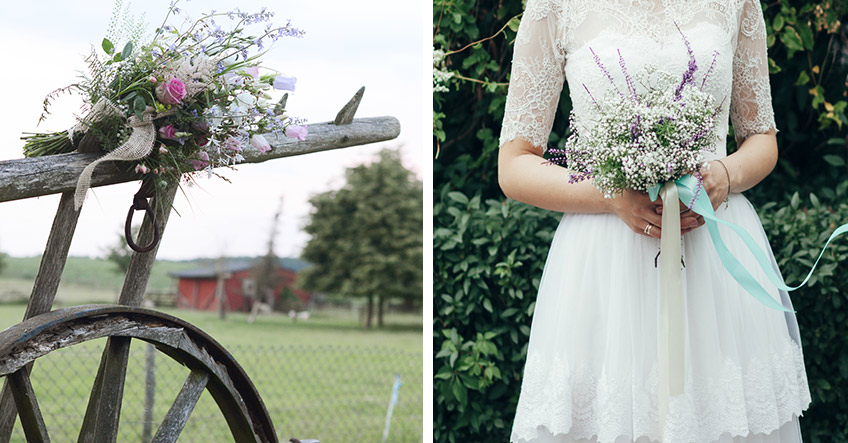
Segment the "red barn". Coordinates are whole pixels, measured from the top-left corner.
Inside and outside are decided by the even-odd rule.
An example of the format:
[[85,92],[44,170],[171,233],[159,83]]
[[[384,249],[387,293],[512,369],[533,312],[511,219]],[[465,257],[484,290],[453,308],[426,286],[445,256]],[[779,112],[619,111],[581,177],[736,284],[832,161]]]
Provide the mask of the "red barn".
[[[178,279],[177,296],[177,308],[217,311],[216,298],[216,292],[219,272],[224,274],[224,289],[229,311],[250,311],[253,302],[249,295],[251,286],[255,288],[254,270],[259,259],[230,259],[220,262],[214,261],[206,266],[188,270],[170,273],[170,276]],[[287,287],[305,304],[309,303],[312,294],[297,288],[297,273],[310,265],[298,259],[282,258],[277,260],[276,274],[278,283],[273,292],[275,302]]]

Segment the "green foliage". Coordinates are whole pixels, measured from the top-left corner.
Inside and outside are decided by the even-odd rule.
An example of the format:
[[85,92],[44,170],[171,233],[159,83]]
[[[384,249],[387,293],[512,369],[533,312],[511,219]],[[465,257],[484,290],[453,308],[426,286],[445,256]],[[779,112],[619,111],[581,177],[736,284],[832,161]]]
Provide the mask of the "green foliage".
[[[548,245],[542,228],[519,232],[518,223],[539,226],[550,214],[504,201],[496,177],[498,142],[515,36],[522,11],[522,0],[483,2],[468,0],[434,0],[434,50],[443,54],[434,58],[434,78],[446,79],[434,94],[434,338],[436,379],[434,388],[436,441],[506,441],[519,389],[518,379],[523,363],[532,304]],[[805,196],[813,192],[823,201],[844,202],[848,154],[848,67],[847,2],[839,0],[762,1],[768,36],[772,93],[780,157],[777,169],[760,185],[745,193],[756,205],[766,207],[762,217],[788,282],[797,282],[810,253],[828,226],[848,221],[841,204],[832,208],[812,206],[799,214],[780,213],[786,222],[776,215],[795,192]],[[848,374],[848,358],[840,355],[846,330],[840,326],[838,310],[833,307],[836,292],[848,295],[848,288],[836,276],[845,274],[845,265],[834,266],[842,251],[838,246],[828,252],[814,284],[794,294],[815,404],[802,421],[806,441],[845,441],[848,405],[839,394],[848,390],[842,377]],[[495,218],[510,235],[513,248],[499,246],[491,252],[492,234],[483,228],[496,208],[507,208],[517,221]],[[562,147],[567,135],[567,116],[571,106],[566,85],[548,145]],[[727,137],[728,153],[737,149],[732,127]],[[465,196],[477,196],[478,212],[470,209],[474,198],[463,204]],[[489,367],[499,368],[499,377],[488,378]],[[493,276],[496,271],[511,275],[506,280]],[[492,342],[494,349],[478,346],[477,342]],[[468,373],[476,364],[483,376]],[[514,252],[533,244],[533,252]],[[511,299],[509,291],[523,296]],[[497,319],[505,313],[509,322]],[[834,317],[820,322],[826,314]],[[484,297],[484,287],[492,291]]]
[[312,238],[303,250],[302,258],[316,265],[303,273],[304,288],[315,291],[338,293],[353,297],[418,299],[422,293],[423,239],[423,192],[421,183],[402,165],[398,150],[386,150],[380,152],[379,161],[349,169],[345,186],[341,189],[317,195],[310,200],[313,207],[309,223],[304,229]]
[[435,354],[434,365],[434,441],[464,442],[469,441],[507,441],[518,396],[535,297],[544,263],[542,259],[547,253],[558,218],[555,214],[513,201],[483,200],[479,194],[470,198],[464,193],[442,185],[434,211],[434,294],[435,300],[433,333]]
[[[805,364],[812,396],[812,405],[801,422],[805,442],[848,442],[848,399],[844,395],[848,390],[848,330],[848,278],[848,238],[839,238],[828,247],[808,285],[792,293],[793,305],[797,313],[805,358]],[[848,207],[846,203],[848,180],[839,187],[837,197],[831,204],[823,202],[813,194],[809,194],[809,202],[803,201],[796,192],[788,202],[764,204],[760,210],[761,217],[786,283],[796,285],[805,278],[826,240],[836,227],[848,221]]]
[[[438,151],[438,156],[434,162],[434,179],[436,183],[449,181],[471,195],[480,190],[486,198],[495,197],[498,193],[495,176],[499,129],[503,114],[513,41],[517,30],[518,17],[522,12],[521,0],[509,0],[498,3],[467,0],[434,0],[434,49],[446,51],[442,62],[448,72],[455,72],[449,83],[448,92],[434,92],[434,145]],[[494,36],[483,42],[472,44],[478,39]]]

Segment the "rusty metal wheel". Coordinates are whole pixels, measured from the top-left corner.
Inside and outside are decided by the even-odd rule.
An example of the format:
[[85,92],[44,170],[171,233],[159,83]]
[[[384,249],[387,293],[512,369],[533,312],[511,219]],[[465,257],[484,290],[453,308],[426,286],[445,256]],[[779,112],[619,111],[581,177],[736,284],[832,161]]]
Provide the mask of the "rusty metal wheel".
[[125,378],[126,358],[122,366],[116,356],[122,348],[128,352],[130,339],[138,339],[153,344],[158,350],[191,369],[188,377],[153,438],[154,442],[175,442],[204,390],[211,394],[224,416],[235,442],[278,442],[269,414],[256,389],[243,369],[225,349],[207,334],[181,319],[156,311],[117,305],[82,305],[54,311],[31,318],[0,332],[0,376],[6,376],[28,442],[49,442],[48,432],[29,378],[29,364],[52,351],[99,338],[108,337],[109,343],[103,357],[80,432],[79,441],[88,442],[115,441]]

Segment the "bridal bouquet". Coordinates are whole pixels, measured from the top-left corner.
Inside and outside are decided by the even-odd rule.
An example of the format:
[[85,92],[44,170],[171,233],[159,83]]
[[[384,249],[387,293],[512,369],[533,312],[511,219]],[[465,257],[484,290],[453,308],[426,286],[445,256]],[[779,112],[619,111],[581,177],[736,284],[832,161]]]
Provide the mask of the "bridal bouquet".
[[108,154],[100,160],[136,161],[135,172],[180,177],[183,173],[204,170],[211,174],[214,167],[231,166],[243,159],[241,152],[250,146],[262,152],[272,149],[261,133],[279,131],[290,137],[305,138],[306,130],[293,119],[284,117],[281,107],[269,102],[271,89],[294,91],[296,79],[261,66],[259,60],[273,42],[285,36],[300,37],[304,33],[288,24],[276,27],[271,23],[272,13],[264,9],[258,13],[212,11],[195,20],[186,18],[179,27],[168,25],[168,19],[180,15],[179,0],[171,3],[164,20],[149,41],[141,42],[142,24],[127,19],[128,11],[121,12],[121,1],[117,5],[107,36],[87,58],[88,72],[79,82],[54,91],[45,99],[44,110],[39,123],[46,118],[50,101],[62,93],[77,92],[83,97],[83,115],[71,130],[54,133],[32,134],[25,136],[24,154],[29,157],[56,154],[75,150],[88,151],[101,149]]
[[[717,115],[720,108],[712,96],[702,90],[710,71],[699,85],[693,80],[697,65],[688,42],[690,65],[681,78],[649,66],[632,77],[627,71],[625,62],[619,51],[619,60],[626,84],[626,91],[620,90],[598,56],[592,51],[596,63],[613,85],[601,101],[597,101],[586,88],[597,109],[597,120],[585,135],[579,134],[572,114],[569,126],[572,131],[563,149],[551,149],[551,163],[566,165],[571,172],[570,181],[575,182],[590,178],[598,189],[609,199],[627,189],[646,191],[660,184],[677,179],[690,172],[700,179],[698,172],[704,161],[704,152],[714,152],[714,143],[720,139],[716,131]],[[637,92],[636,81],[645,87],[643,92]]]

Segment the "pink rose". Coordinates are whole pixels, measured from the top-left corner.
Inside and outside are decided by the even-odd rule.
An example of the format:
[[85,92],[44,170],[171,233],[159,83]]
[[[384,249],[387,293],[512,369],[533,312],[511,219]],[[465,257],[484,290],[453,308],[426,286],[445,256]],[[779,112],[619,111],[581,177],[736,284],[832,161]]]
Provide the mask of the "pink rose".
[[159,137],[163,139],[169,139],[174,140],[177,138],[175,134],[177,132],[175,127],[171,124],[164,126],[159,128]]
[[292,138],[296,138],[302,141],[306,138],[308,132],[307,127],[303,126],[294,125],[290,125],[285,128],[285,133],[286,137]]
[[259,134],[254,134],[250,140],[250,144],[254,147],[261,153],[267,152],[271,150],[271,146],[263,136]]
[[158,100],[164,104],[177,105],[181,104],[181,100],[186,97],[185,85],[177,78],[173,78],[163,83],[160,83],[156,88],[156,95]]

